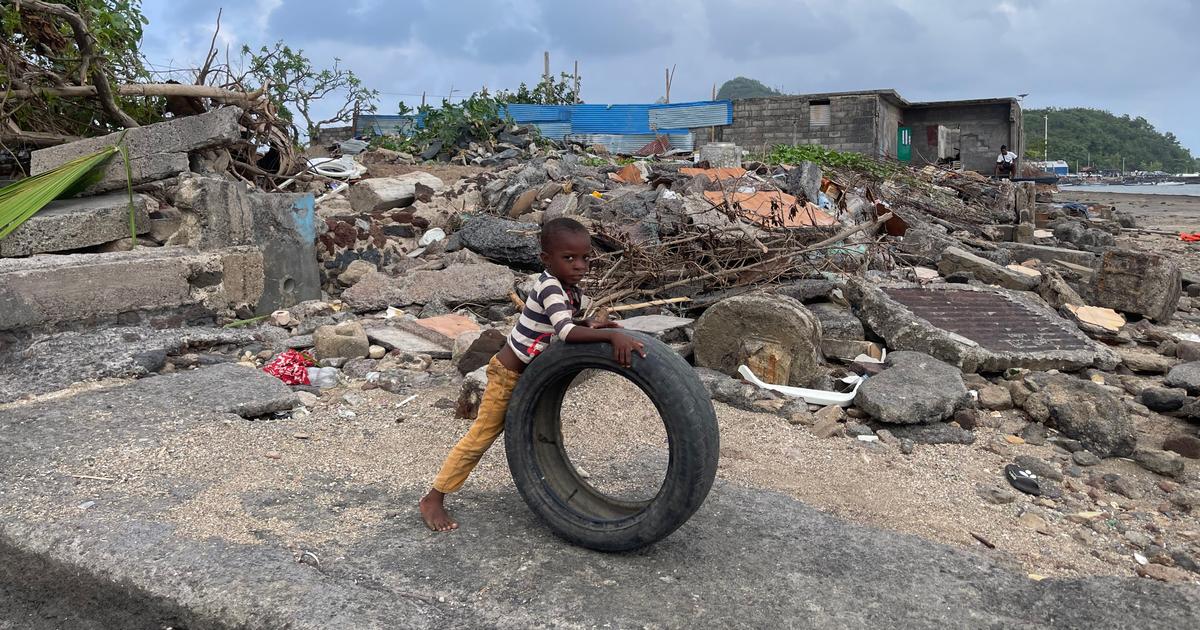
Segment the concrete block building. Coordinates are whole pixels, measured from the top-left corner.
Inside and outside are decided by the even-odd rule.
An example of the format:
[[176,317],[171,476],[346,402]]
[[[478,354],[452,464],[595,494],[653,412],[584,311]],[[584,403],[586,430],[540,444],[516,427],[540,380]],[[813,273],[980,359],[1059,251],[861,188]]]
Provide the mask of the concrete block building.
[[909,102],[893,90],[865,91],[783,96],[734,100],[733,122],[717,130],[719,141],[732,142],[752,151],[762,151],[779,144],[817,144],[831,149],[897,159],[919,166],[959,155],[965,169],[991,173],[1000,145],[1006,145],[1020,156],[1024,149],[1021,106],[1015,97],[955,101]]

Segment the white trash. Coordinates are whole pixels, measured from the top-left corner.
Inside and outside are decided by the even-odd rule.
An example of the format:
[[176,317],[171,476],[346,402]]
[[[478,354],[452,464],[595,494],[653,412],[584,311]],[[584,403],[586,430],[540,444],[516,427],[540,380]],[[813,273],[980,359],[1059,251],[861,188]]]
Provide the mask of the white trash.
[[418,247],[427,247],[433,243],[446,239],[446,234],[444,230],[440,228],[432,228],[424,233],[418,242]]
[[310,385],[323,389],[335,387],[338,383],[339,369],[331,367],[309,367],[307,370]]

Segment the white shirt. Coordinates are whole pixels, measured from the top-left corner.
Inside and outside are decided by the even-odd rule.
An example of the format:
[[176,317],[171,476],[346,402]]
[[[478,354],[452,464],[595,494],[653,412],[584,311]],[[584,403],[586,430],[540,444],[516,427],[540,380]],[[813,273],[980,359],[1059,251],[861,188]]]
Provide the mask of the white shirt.
[[1011,163],[1015,161],[1018,157],[1015,153],[1011,151],[1006,151],[1008,152],[998,155],[996,162],[999,163]]

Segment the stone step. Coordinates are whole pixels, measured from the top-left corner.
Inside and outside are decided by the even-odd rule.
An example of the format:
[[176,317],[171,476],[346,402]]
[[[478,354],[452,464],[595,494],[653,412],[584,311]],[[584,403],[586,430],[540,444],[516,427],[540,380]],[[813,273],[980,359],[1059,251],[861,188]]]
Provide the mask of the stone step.
[[76,322],[101,323],[117,321],[120,316],[174,312],[174,316],[193,319],[231,310],[242,304],[256,305],[264,291],[263,254],[256,247],[239,247],[200,252],[188,248],[164,247],[100,254],[40,255],[24,258],[0,258],[0,331],[24,328],[48,328]]
[[[127,194],[115,193],[96,197],[54,201],[28,219],[19,227],[0,241],[0,257],[26,256],[43,253],[70,251],[99,245],[129,236],[129,198]],[[149,197],[136,194],[133,199],[135,227],[138,234],[145,234],[150,228],[148,212]]]

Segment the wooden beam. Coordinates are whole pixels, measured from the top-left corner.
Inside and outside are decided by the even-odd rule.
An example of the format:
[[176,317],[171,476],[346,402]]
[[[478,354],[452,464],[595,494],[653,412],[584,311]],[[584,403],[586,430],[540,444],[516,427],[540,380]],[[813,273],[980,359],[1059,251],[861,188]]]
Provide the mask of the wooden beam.
[[[257,100],[264,94],[262,89],[251,92],[241,92],[228,90],[214,86],[163,83],[159,84],[134,84],[116,86],[116,92],[122,96],[140,96],[144,97],[173,96],[208,98],[225,102],[249,102]],[[92,97],[98,94],[96,86],[44,87],[7,91],[7,97],[14,99],[25,99],[37,96],[78,97]]]

